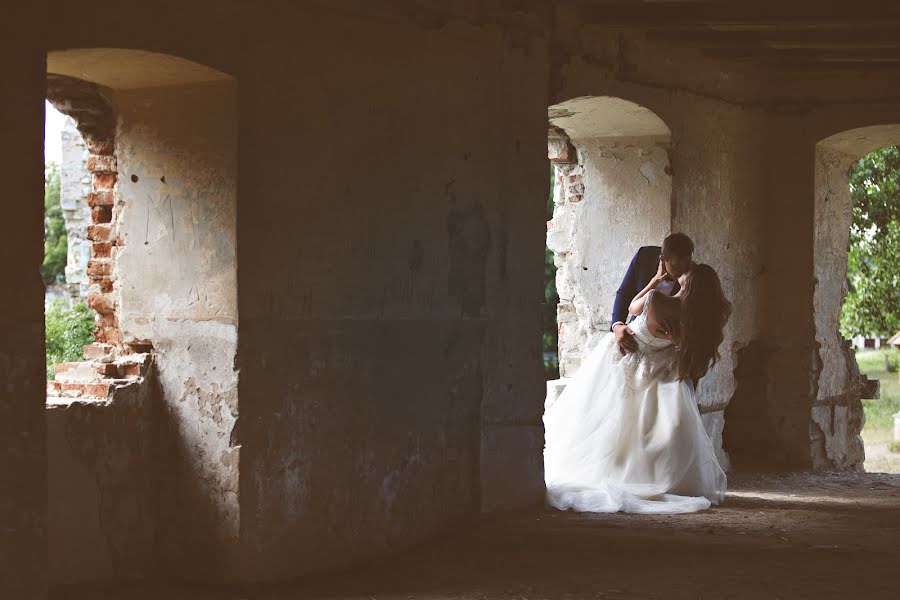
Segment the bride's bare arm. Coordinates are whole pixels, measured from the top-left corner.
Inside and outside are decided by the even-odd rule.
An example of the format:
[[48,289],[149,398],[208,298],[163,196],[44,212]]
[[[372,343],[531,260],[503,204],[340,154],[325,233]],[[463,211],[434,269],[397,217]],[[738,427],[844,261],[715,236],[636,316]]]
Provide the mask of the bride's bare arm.
[[632,300],[629,306],[629,314],[634,315],[640,315],[643,311],[647,296],[650,290],[654,289],[666,276],[665,266],[661,257],[657,273],[650,281],[645,288],[638,293]]

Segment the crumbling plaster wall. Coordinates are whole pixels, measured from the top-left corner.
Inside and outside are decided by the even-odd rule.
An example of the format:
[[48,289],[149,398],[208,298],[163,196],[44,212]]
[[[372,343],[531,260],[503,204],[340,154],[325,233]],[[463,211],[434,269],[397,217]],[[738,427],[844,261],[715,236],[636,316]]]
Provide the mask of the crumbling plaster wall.
[[[781,402],[784,418],[778,421],[775,429],[791,452],[791,464],[804,467],[857,469],[863,458],[857,434],[862,425],[854,358],[844,353],[837,327],[845,282],[847,232],[849,225],[848,171],[853,162],[869,151],[898,142],[896,123],[900,123],[900,113],[895,102],[884,100],[893,93],[887,82],[874,88],[869,81],[850,89],[843,86],[833,102],[829,101],[836,75],[804,76],[799,87],[791,78],[777,89],[789,94],[795,85],[799,96],[787,110],[770,115],[770,208],[767,212],[767,268],[774,293],[767,295],[765,313],[769,352],[769,397]],[[855,81],[858,75],[849,72],[844,76],[848,83]]]
[[815,145],[815,209],[814,216],[815,238],[815,291],[813,296],[818,356],[818,370],[810,424],[810,435],[812,443],[812,464],[818,468],[861,469],[864,458],[863,442],[859,434],[864,422],[861,400],[862,383],[850,343],[840,335],[840,315],[847,288],[849,233],[852,222],[852,201],[849,185],[849,174],[859,159],[870,151],[900,142],[900,125],[887,122],[880,125],[856,128],[831,135]]
[[[819,360],[821,364],[810,424],[813,467],[861,468],[864,461],[864,448],[860,433],[864,419],[860,397],[851,398],[857,383],[847,356],[850,347],[840,334],[840,314],[847,288],[846,276],[848,267],[849,233],[852,222],[852,201],[849,188],[848,174],[859,158],[819,143],[815,150],[815,248],[814,269],[816,285],[813,300]],[[856,363],[851,350],[849,360]]]
[[[125,339],[150,340],[156,352],[163,409],[158,416],[168,441],[164,462],[166,475],[162,500],[162,556],[171,570],[210,573],[220,570],[221,553],[235,552],[239,535],[238,455],[232,436],[238,410],[235,359],[237,345],[236,202],[236,95],[234,83],[224,82],[122,90],[113,95],[119,117],[117,132],[119,168],[116,233],[121,240],[114,274],[120,290],[119,324]],[[205,560],[187,561],[199,553]]]
[[[767,286],[763,261],[763,214],[766,205],[765,146],[767,117],[764,111],[743,106],[732,98],[751,93],[738,75],[731,83],[724,76],[715,80],[696,57],[680,57],[642,41],[639,36],[615,35],[607,31],[610,40],[619,40],[605,49],[578,47],[558,69],[552,99],[558,101],[574,97],[597,95],[616,96],[643,106],[657,114],[671,129],[670,161],[672,174],[671,231],[683,231],[695,241],[695,261],[709,263],[718,271],[726,294],[735,308],[720,349],[722,359],[701,382],[698,392],[704,423],[719,452],[719,460],[727,467],[729,459],[723,451],[724,410],[737,389],[734,375],[740,350],[761,335],[762,304]],[[693,69],[672,70],[666,66],[676,61],[698,64],[696,77]],[[625,264],[612,277],[623,277]],[[605,30],[592,28],[598,37]],[[629,252],[638,250],[638,243]]]
[[[2,489],[16,491],[2,497],[2,593],[14,598],[41,597],[43,584],[44,421],[40,283],[41,205],[17,200],[40,195],[40,153],[44,39],[59,47],[134,47],[176,54],[241,76],[241,186],[253,203],[242,203],[239,228],[240,252],[242,403],[258,407],[243,414],[242,499],[242,537],[247,540],[247,570],[220,568],[232,577],[293,575],[323,565],[335,565],[428,535],[476,505],[467,489],[429,504],[413,493],[472,466],[470,439],[480,460],[480,498],[485,508],[541,500],[540,276],[546,182],[546,106],[561,99],[601,93],[626,97],[652,108],[672,126],[675,146],[693,140],[672,157],[677,226],[688,185],[726,191],[730,181],[688,153],[728,151],[717,159],[737,169],[741,202],[719,208],[716,193],[702,201],[719,225],[730,210],[765,225],[764,270],[741,276],[751,298],[736,303],[737,344],[748,342],[747,322],[766,343],[765,400],[777,439],[771,451],[809,458],[808,423],[812,345],[813,147],[837,123],[856,128],[865,114],[887,114],[888,107],[859,104],[803,120],[793,113],[771,118],[765,146],[757,112],[766,78],[629,42],[629,32],[584,27],[560,17],[551,49],[555,65],[549,76],[542,31],[519,12],[512,26],[472,5],[453,8],[468,24],[409,2],[386,16],[373,3],[313,2],[261,11],[247,2],[158,2],[153,12],[135,0],[83,4],[52,0],[46,8],[56,19],[23,12],[12,35],[1,38],[5,82],[18,92],[1,98],[7,143],[2,150],[9,218],[20,225],[0,242],[15,285],[3,299],[0,369],[8,385],[2,389]],[[853,103],[857,85],[837,85],[834,78],[814,89],[799,77],[772,88],[788,99],[831,94]],[[699,209],[684,225],[696,239],[707,231]],[[720,122],[748,147],[718,143]],[[109,28],[109,10],[142,15]],[[469,317],[485,289],[489,317]],[[344,152],[363,159],[332,177]],[[464,424],[480,401],[478,436]],[[413,177],[396,178],[399,157],[407,165]],[[708,127],[692,127],[706,110],[714,117]],[[481,204],[490,235],[485,236],[476,204]],[[677,107],[698,102],[690,118]],[[872,77],[869,86],[885,87],[885,77]],[[426,440],[426,452],[416,452],[416,438]],[[448,422],[456,425],[449,436],[438,430]],[[402,449],[405,432],[420,432]],[[365,514],[342,524],[341,514]],[[280,275],[286,264],[295,271],[288,279]],[[569,48],[559,40],[577,40],[581,47]],[[797,421],[808,429],[794,439]],[[762,293],[764,321],[756,314]],[[694,176],[703,186],[678,181]],[[393,515],[393,533],[383,529]],[[289,175],[305,175],[298,186]]]
[[157,534],[158,530],[159,478],[167,467],[160,460],[159,430],[155,424],[158,388],[154,373],[145,379],[117,389],[111,401],[92,400],[86,401],[58,398],[47,406],[48,496],[48,543],[49,581],[55,585],[143,579],[155,575],[158,567]]
[[42,52],[33,42],[40,11],[38,7],[23,7],[20,12],[21,24],[0,36],[0,66],[4,74],[5,89],[14,91],[0,95],[0,123],[6,142],[0,151],[0,176],[5,183],[1,197],[5,222],[11,224],[0,238],[0,258],[7,269],[5,280],[10,283],[0,295],[0,464],[0,597],[28,600],[45,598],[47,588],[46,533],[46,426],[44,412],[46,380],[43,326],[43,285],[39,274],[43,256],[43,137],[44,73]]
[[[290,55],[291,71],[248,70],[242,74],[241,150],[248,168],[240,174],[241,197],[252,196],[255,202],[239,205],[241,415],[240,420],[242,530],[256,577],[281,577],[353,562],[421,540],[480,509],[540,504],[543,498],[540,347],[543,247],[546,195],[546,49],[540,37],[452,21],[428,30],[392,17],[377,28],[360,19],[319,15],[313,28],[300,12],[264,23],[268,44],[248,46],[248,65],[280,64]],[[342,166],[341,155],[352,157],[352,171]]]
[[660,244],[671,228],[672,183],[667,147],[651,138],[574,139],[578,154],[578,164],[571,169],[561,168],[554,190],[554,216],[548,227],[548,247],[554,251],[557,276],[560,372],[562,377],[569,377],[576,372],[582,357],[610,329],[613,300],[630,262],[639,247]]

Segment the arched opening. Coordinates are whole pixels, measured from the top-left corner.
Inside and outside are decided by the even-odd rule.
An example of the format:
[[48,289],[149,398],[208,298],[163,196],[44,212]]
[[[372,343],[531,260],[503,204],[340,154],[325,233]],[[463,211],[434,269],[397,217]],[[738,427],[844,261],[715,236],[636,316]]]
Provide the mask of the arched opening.
[[[583,97],[556,104],[549,108],[548,154],[554,174],[552,185],[552,219],[548,222],[547,245],[554,264],[547,271],[548,277],[554,277],[558,296],[555,322],[545,320],[545,327],[556,327],[558,334],[559,379],[547,381],[547,405],[554,402],[570,377],[577,371],[582,359],[610,329],[614,298],[630,262],[640,247],[660,245],[672,226],[672,173],[669,156],[672,132],[661,118],[644,106],[616,97]],[[552,337],[553,331],[548,330],[544,337]]]
[[[861,435],[868,410],[872,416],[886,411],[889,404],[900,402],[893,381],[888,381],[879,399],[878,384],[861,373],[853,341],[843,334],[853,330],[860,331],[871,327],[858,325],[860,317],[845,312],[842,334],[842,311],[848,298],[849,287],[864,284],[859,277],[876,277],[880,275],[851,264],[851,260],[868,261],[865,256],[857,255],[861,244],[877,247],[885,243],[889,228],[897,228],[897,207],[900,202],[895,190],[880,190],[880,175],[872,166],[870,153],[900,144],[900,124],[865,127],[842,132],[822,140],[816,147],[815,204],[815,278],[814,308],[818,362],[814,375],[816,392],[810,423],[813,465],[818,468],[862,469],[865,461],[865,470],[893,470],[891,460],[876,460],[875,453],[885,453],[893,424],[886,413],[878,424],[872,419],[866,444]],[[883,227],[872,228],[865,189],[851,190],[851,182],[857,186],[871,186],[870,194],[882,194],[887,212],[880,216]],[[869,307],[870,311],[895,312],[895,297],[889,291],[881,306]],[[873,333],[885,338],[896,332],[879,331]],[[874,375],[881,376],[876,361]],[[863,400],[870,401],[864,412]],[[875,298],[862,298],[869,304]]]
[[626,100],[610,97],[589,97],[570,100],[550,107],[548,149],[550,161],[555,171],[552,193],[554,214],[548,224],[547,245],[554,256],[556,288],[559,298],[557,313],[560,376],[564,379],[576,371],[583,354],[610,328],[613,300],[629,263],[639,247],[660,244],[671,228],[672,181],[668,150],[672,135],[665,123],[650,110]]
[[86,265],[87,303],[96,314],[95,338],[79,360],[65,365],[48,387],[48,544],[51,581],[57,584],[148,576],[163,568],[176,574],[187,568],[186,557],[202,546],[204,557],[194,575],[209,578],[226,577],[218,563],[237,543],[239,528],[237,493],[238,451],[232,436],[237,414],[236,153],[236,84],[231,76],[180,58],[143,51],[102,48],[50,52],[47,58],[47,99],[76,123],[86,149],[89,260]]

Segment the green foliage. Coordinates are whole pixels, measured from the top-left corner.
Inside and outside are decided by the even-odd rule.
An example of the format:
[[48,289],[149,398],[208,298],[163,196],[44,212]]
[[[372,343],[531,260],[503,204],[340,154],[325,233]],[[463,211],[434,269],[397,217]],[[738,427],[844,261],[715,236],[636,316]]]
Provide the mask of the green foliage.
[[882,351],[869,350],[857,352],[856,358],[860,371],[871,379],[880,379],[880,399],[862,400],[863,407],[866,418],[865,429],[872,431],[890,431],[893,426],[893,415],[900,411],[900,382],[896,374],[887,372],[885,356],[889,357],[887,362],[895,362],[898,358],[897,350]]
[[900,330],[900,229],[900,148],[888,147],[869,154],[862,158],[849,175],[853,208],[853,222],[851,227],[848,272],[848,293],[841,316],[841,331],[847,337],[872,334],[887,337]]
[[893,453],[900,453],[900,440],[895,440],[888,443],[888,450]]
[[46,311],[45,317],[47,369],[48,379],[54,379],[53,364],[76,361],[83,359],[83,350],[84,346],[93,342],[95,322],[93,312],[84,304],[76,304],[70,309],[61,301],[55,301]]
[[63,279],[67,262],[68,242],[62,210],[60,204],[60,177],[58,165],[50,162],[45,168],[44,229],[44,259],[41,269],[42,278],[46,286]]
[[[558,350],[557,307],[559,300],[556,289],[555,279],[556,275],[553,253],[549,248],[545,248],[545,255],[543,321],[543,351],[547,357],[551,354],[556,357]],[[546,379],[551,380],[559,377],[558,358],[552,358],[546,357],[544,361]],[[547,209],[548,221],[553,215],[553,191],[555,176],[555,168],[551,163],[550,168],[550,181]]]

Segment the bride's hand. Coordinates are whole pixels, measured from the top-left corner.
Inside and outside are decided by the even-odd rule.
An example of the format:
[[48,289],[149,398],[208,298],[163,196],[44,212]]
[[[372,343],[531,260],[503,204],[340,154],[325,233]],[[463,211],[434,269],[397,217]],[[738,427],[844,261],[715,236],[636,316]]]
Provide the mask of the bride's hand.
[[656,274],[653,279],[654,286],[659,283],[668,279],[668,274],[665,267],[664,259],[661,256],[659,260],[658,270]]

